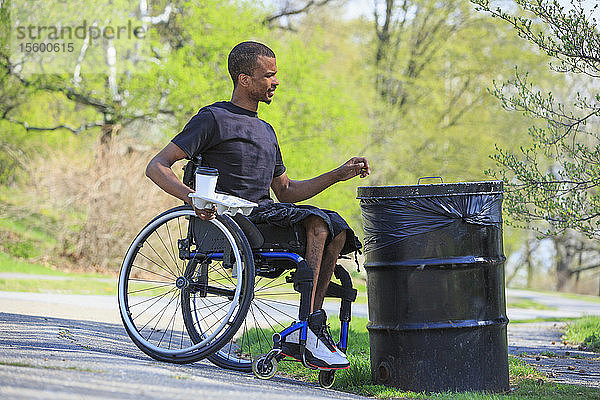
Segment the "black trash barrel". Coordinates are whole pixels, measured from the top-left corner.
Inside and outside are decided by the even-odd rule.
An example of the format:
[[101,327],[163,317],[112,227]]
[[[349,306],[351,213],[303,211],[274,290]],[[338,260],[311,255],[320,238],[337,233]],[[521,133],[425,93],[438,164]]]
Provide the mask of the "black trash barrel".
[[358,187],[365,234],[365,267],[367,274],[370,350],[372,378],[377,383],[417,392],[464,391],[484,391],[501,392],[509,390],[508,367],[507,324],[504,283],[504,261],[502,235],[502,200],[503,186],[501,181],[403,186]]

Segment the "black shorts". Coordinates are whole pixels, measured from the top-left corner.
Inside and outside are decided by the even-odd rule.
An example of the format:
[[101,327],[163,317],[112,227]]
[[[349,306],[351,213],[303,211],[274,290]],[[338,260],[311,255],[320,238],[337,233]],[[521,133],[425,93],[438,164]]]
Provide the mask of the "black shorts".
[[344,219],[336,212],[315,207],[308,205],[298,205],[291,203],[272,203],[270,202],[261,204],[253,209],[252,213],[248,217],[253,223],[265,223],[275,225],[281,227],[291,227],[298,224],[311,215],[316,215],[325,221],[329,229],[329,233],[326,244],[343,231],[346,230],[346,242],[340,254],[347,254],[359,250],[362,245],[352,230]]

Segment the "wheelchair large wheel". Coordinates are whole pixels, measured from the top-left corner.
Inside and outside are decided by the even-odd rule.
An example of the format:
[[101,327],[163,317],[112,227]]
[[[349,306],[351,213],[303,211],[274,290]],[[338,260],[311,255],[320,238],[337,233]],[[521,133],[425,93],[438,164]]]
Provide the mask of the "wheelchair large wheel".
[[[190,207],[182,206],[170,210],[153,219],[135,238],[124,259],[119,279],[118,292],[120,313],[126,330],[133,342],[145,353],[157,360],[178,363],[190,363],[206,357],[219,349],[233,337],[244,320],[252,297],[254,270],[252,253],[245,237],[235,222],[227,216],[220,216],[210,221],[201,221]],[[190,340],[185,320],[190,320],[189,298],[197,298],[194,310],[197,327],[203,331],[201,340]],[[197,232],[206,232],[199,238]]]
[[[274,333],[279,333],[298,318],[300,294],[293,290],[293,284],[285,282],[289,271],[276,278],[269,278],[266,269],[257,265],[254,286],[254,295],[245,319],[236,335],[221,349],[209,357],[210,361],[223,368],[246,372],[252,372],[253,361],[262,355],[269,352],[273,345],[272,337]],[[195,332],[189,332],[192,339],[198,339]]]

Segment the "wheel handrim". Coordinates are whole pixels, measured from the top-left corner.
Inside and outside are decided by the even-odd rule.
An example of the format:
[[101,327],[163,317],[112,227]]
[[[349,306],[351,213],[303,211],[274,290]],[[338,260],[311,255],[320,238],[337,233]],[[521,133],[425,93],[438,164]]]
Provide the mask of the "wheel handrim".
[[[130,297],[129,285],[133,281],[130,277],[134,265],[128,269],[129,264],[136,260],[141,248],[140,244],[148,245],[150,236],[157,232],[164,223],[171,242],[168,247],[158,233],[158,243],[162,242],[163,250],[176,252],[177,247],[173,245],[168,223],[181,217],[192,217],[196,214],[191,210],[179,210],[159,217],[141,231],[131,245],[123,262],[119,282],[119,306],[123,321],[128,331],[137,341],[150,350],[165,356],[179,356],[191,353],[203,348],[228,328],[228,324],[235,310],[238,306],[242,287],[242,279],[236,279],[233,295],[225,307],[226,311],[221,321],[213,331],[197,343],[193,343],[189,338],[183,322],[179,320],[182,308],[180,292],[186,288],[184,274],[185,270],[184,261],[179,268],[178,255],[170,254],[170,261],[166,262],[165,257],[161,257],[158,250],[149,246],[161,262],[151,261],[160,268],[136,266],[136,272],[141,271],[147,274],[149,270],[163,279],[149,282],[156,285],[152,288],[140,288],[138,294],[147,289],[146,298],[133,305],[129,303]],[[136,316],[132,316],[131,308],[142,304],[159,311],[153,318],[149,318],[144,325],[135,322]],[[244,267],[239,250],[235,244],[231,249],[235,260],[233,267],[237,277],[242,277]],[[219,220],[211,220],[230,243],[236,243],[231,233]],[[161,325],[163,329],[157,327],[165,314],[172,314],[165,324]],[[179,226],[178,233],[180,238],[184,237],[185,230]],[[153,296],[147,296],[152,290],[164,292]],[[159,264],[171,264],[170,268],[161,268]],[[145,330],[151,332],[145,338],[141,332]],[[173,331],[176,325],[182,327],[178,332]],[[165,296],[167,304],[161,310],[161,301],[165,304]],[[179,344],[173,342],[173,333]],[[154,327],[146,329],[148,325],[154,323]],[[167,341],[166,337],[169,330],[171,331]],[[137,314],[138,319],[144,312]],[[145,258],[151,258],[146,253]],[[154,269],[161,269],[158,273]],[[167,309],[173,310],[168,313]],[[155,324],[153,319],[158,320]]]

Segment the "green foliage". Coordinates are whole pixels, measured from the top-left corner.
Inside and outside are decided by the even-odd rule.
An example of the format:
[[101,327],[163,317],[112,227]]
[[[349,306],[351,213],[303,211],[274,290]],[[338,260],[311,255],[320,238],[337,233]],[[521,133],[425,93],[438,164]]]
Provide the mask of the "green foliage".
[[15,195],[13,191],[3,189],[0,193],[0,212],[3,216],[0,219],[0,251],[4,251],[13,257],[26,259],[37,258],[44,256],[46,252],[51,251],[56,244],[53,228],[56,226],[57,222],[55,218],[43,212],[32,212],[26,208],[16,203],[21,203],[23,199]]
[[591,335],[586,337],[582,343],[583,346],[587,349],[596,352],[600,352],[600,332],[596,332]]
[[[259,116],[275,126],[289,177],[299,180],[311,178],[338,166],[354,155],[368,156],[374,173],[366,180],[354,179],[338,184],[306,202],[337,211],[346,218],[359,237],[362,233],[356,190],[358,185],[411,184],[422,175],[442,175],[448,181],[481,179],[492,163],[487,157],[496,142],[505,143],[510,150],[528,142],[517,137],[524,127],[521,116],[493,108],[485,90],[490,81],[509,74],[516,54],[534,73],[546,58],[523,47],[504,26],[475,14],[463,1],[410,0],[418,18],[405,13],[405,28],[391,31],[385,57],[377,62],[377,33],[373,31],[373,21],[340,19],[338,8],[324,7],[295,19],[295,31],[276,30],[262,23],[268,10],[250,1],[178,1],[167,22],[149,25],[148,37],[136,53],[127,42],[113,42],[117,55],[131,55],[119,60],[116,77],[99,53],[89,53],[95,72],[82,64],[80,79],[75,82],[73,66],[60,73],[19,76],[0,57],[0,148],[0,184],[15,183],[32,175],[26,166],[49,155],[73,152],[82,155],[61,171],[65,187],[76,180],[77,169],[85,168],[92,177],[106,145],[104,138],[122,132],[132,139],[127,145],[128,152],[147,146],[164,146],[203,105],[230,98],[232,86],[226,67],[227,52],[238,42],[250,39],[267,43],[277,54],[280,86],[271,105],[260,104]],[[81,237],[61,244],[61,252],[72,253],[88,242],[86,230],[97,229],[98,237],[105,237],[106,230],[114,233],[114,220],[123,221],[130,206],[114,209],[115,215],[98,217],[93,214],[94,194],[89,191],[76,195],[71,211],[77,212],[77,227],[70,218],[61,231],[76,232]],[[382,76],[402,89],[403,102],[382,95],[377,76]],[[110,183],[97,179],[95,189],[104,191],[121,186],[120,177],[110,177]],[[163,13],[169,0],[151,1],[150,16]],[[75,2],[64,8],[49,10],[51,20],[73,12]],[[128,1],[114,1],[111,16],[130,9]],[[140,172],[123,171],[123,180],[143,179]],[[81,18],[94,14],[94,6],[80,14]],[[105,52],[109,43],[100,40],[97,44]]]
[[568,341],[574,343],[580,343],[585,347],[591,351],[600,352],[600,316],[588,316],[576,320],[568,324],[567,330],[564,335],[564,338]]
[[17,260],[12,256],[0,250],[0,272],[6,272],[22,274],[56,275],[64,275],[66,273],[55,270],[43,265],[22,260]]
[[5,291],[12,291],[40,293],[80,294],[81,295],[105,295],[116,296],[117,292],[114,279],[96,279],[90,278],[78,277],[73,279],[56,279],[48,280],[35,278],[27,279],[12,279],[0,278],[0,290]]
[[[389,43],[381,45],[382,39],[378,35],[372,47],[379,43],[382,50],[381,59],[376,66],[380,99],[375,108],[375,122],[368,143],[369,151],[377,161],[373,179],[375,184],[414,184],[420,176],[442,175],[446,182],[480,180],[485,178],[484,171],[494,164],[487,156],[493,151],[495,142],[508,143],[510,148],[525,143],[518,137],[525,126],[522,117],[493,109],[493,99],[485,90],[493,80],[510,74],[516,57],[523,59],[532,70],[539,72],[546,58],[523,47],[521,42],[512,36],[509,29],[474,12],[462,1],[444,1],[414,0],[401,3],[392,9],[392,20]],[[405,3],[416,13],[415,19],[400,6]]]
[[522,297],[510,298],[510,296],[507,300],[507,306],[513,308],[529,309],[548,310],[555,310],[557,307],[552,307],[535,301],[527,298]]
[[514,377],[523,378],[540,378],[541,376],[539,372],[532,365],[528,364],[520,358],[516,357],[510,356],[508,360],[509,360],[509,367],[510,375]]
[[533,119],[533,124],[528,131],[531,143],[516,151],[500,147],[493,157],[499,168],[491,173],[509,184],[505,205],[507,210],[516,218],[524,222],[545,221],[550,223],[546,233],[553,234],[571,228],[595,238],[600,231],[600,171],[598,167],[600,160],[598,125],[600,109],[597,104],[600,97],[593,89],[594,80],[600,77],[600,54],[598,45],[600,36],[596,24],[579,1],[573,0],[569,9],[554,1],[514,0],[519,12],[510,13],[499,8],[492,8],[488,0],[472,0],[478,8],[506,22],[523,38],[551,57],[553,70],[563,74],[578,86],[578,92],[556,97],[556,87],[554,92],[537,88],[528,78],[527,74],[516,71],[515,79],[495,86],[493,93],[507,110],[517,111]]

